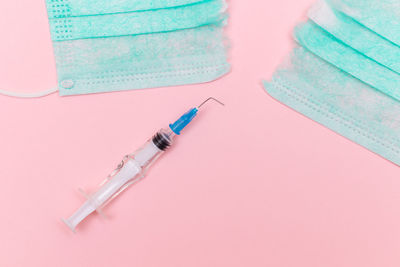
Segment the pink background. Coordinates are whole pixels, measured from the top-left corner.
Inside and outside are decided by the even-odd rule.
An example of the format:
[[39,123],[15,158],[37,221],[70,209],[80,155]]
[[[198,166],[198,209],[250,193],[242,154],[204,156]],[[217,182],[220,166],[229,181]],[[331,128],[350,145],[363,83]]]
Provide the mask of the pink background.
[[[302,19],[312,0],[237,0],[231,2],[231,21],[228,32],[232,42],[233,71],[229,76],[209,84],[64,98],[55,95],[29,101],[0,96],[1,131],[0,140],[0,266],[138,266],[142,267],[267,266],[275,267],[400,266],[400,169],[394,165],[280,104],[267,95],[261,87],[261,78],[268,78],[291,46],[290,33],[294,25]],[[44,1],[15,0],[0,2],[0,88],[31,92],[51,88],[55,83],[55,72]],[[78,186],[92,191],[126,154],[133,151],[157,130],[210,95],[220,98],[226,103],[226,109],[211,104],[152,170],[145,181],[126,192],[105,210],[110,219],[104,221],[99,215],[91,216],[73,235],[59,220],[69,215],[84,202],[77,190]]]

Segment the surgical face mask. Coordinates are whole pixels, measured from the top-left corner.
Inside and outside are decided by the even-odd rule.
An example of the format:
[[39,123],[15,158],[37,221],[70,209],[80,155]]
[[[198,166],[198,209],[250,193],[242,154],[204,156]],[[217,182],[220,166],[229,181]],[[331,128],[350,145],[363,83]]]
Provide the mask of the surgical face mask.
[[[228,72],[231,67],[227,61],[226,42],[223,31],[227,19],[225,0],[86,0],[46,0],[48,10],[50,29],[54,50],[57,72],[59,93],[63,96],[126,90],[199,83],[215,80]],[[36,95],[41,96],[55,90]],[[14,95],[7,92],[0,92],[5,94]]]
[[340,41],[356,50],[366,56],[392,70],[400,74],[400,47],[391,42],[355,21],[355,20],[329,6],[325,1],[320,1],[312,7],[308,14],[309,18]]
[[298,27],[295,31],[295,37],[301,45],[320,57],[342,70],[343,70],[380,91],[400,101],[400,75],[393,71],[374,61],[348,46],[339,41],[334,37],[312,22],[308,22]]
[[329,3],[336,9],[342,12],[378,34],[389,40],[399,46],[400,46],[400,0],[328,0]]
[[316,56],[304,48],[299,47],[294,49],[290,58],[275,74],[271,82],[265,82],[265,87],[269,94],[278,100],[299,112],[318,122],[400,166],[400,107],[399,102],[378,91]]

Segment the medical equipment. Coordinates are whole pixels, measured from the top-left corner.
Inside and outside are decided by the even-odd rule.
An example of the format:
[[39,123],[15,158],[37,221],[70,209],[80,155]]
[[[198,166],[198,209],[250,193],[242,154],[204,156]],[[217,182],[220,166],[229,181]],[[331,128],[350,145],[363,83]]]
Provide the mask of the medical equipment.
[[230,68],[228,61],[226,40],[223,29],[227,22],[227,4],[225,0],[145,0],[111,0],[88,1],[82,0],[47,0],[50,31],[54,49],[55,60],[57,69],[58,87],[61,96],[118,91],[210,82],[229,72]]
[[57,72],[57,86],[50,90],[26,94],[0,89],[0,94],[14,97],[31,98],[44,96],[57,92],[62,96],[89,94],[171,86],[211,82],[228,73],[231,67],[228,61],[228,44],[224,29],[228,20],[226,0],[46,0],[50,30]]
[[398,23],[400,17],[399,0],[326,0],[320,2],[311,9],[308,15],[311,20],[298,26],[295,31],[295,38],[300,46],[295,47],[288,59],[280,66],[273,76],[272,80],[264,83],[265,90],[273,97],[284,104],[389,160],[400,166],[400,120],[398,115],[400,111],[400,76],[396,69],[398,67],[399,49],[396,45],[399,36]]
[[196,117],[200,109],[208,102],[212,100],[222,105],[223,103],[214,98],[210,97],[196,108],[192,108],[174,123],[169,125],[169,129],[163,129],[159,131],[147,142],[139,149],[135,153],[125,156],[123,160],[119,165],[105,181],[97,192],[91,195],[86,194],[83,190],[79,190],[88,199],[69,219],[63,219],[64,223],[74,232],[77,225],[93,212],[96,211],[102,215],[102,208],[108,204],[113,199],[130,186],[142,180],[148,170],[163,153],[171,146],[176,135],[180,135],[182,130]]

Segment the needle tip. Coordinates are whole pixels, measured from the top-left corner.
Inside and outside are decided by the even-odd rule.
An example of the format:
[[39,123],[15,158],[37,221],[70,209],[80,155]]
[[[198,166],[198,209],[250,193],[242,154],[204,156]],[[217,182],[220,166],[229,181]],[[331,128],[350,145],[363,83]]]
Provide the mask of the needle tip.
[[210,97],[207,99],[202,103],[198,106],[198,110],[199,109],[204,105],[210,101],[211,101],[211,100],[216,102],[217,103],[223,106],[225,106],[225,104],[217,99],[213,97]]

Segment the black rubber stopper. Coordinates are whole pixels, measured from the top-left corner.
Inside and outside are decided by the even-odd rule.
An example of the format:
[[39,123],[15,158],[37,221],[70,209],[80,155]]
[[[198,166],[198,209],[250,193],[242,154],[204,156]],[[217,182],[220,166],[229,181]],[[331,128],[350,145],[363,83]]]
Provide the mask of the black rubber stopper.
[[158,148],[163,151],[167,150],[171,145],[171,141],[169,137],[162,133],[158,132],[153,138],[152,140],[154,144]]

